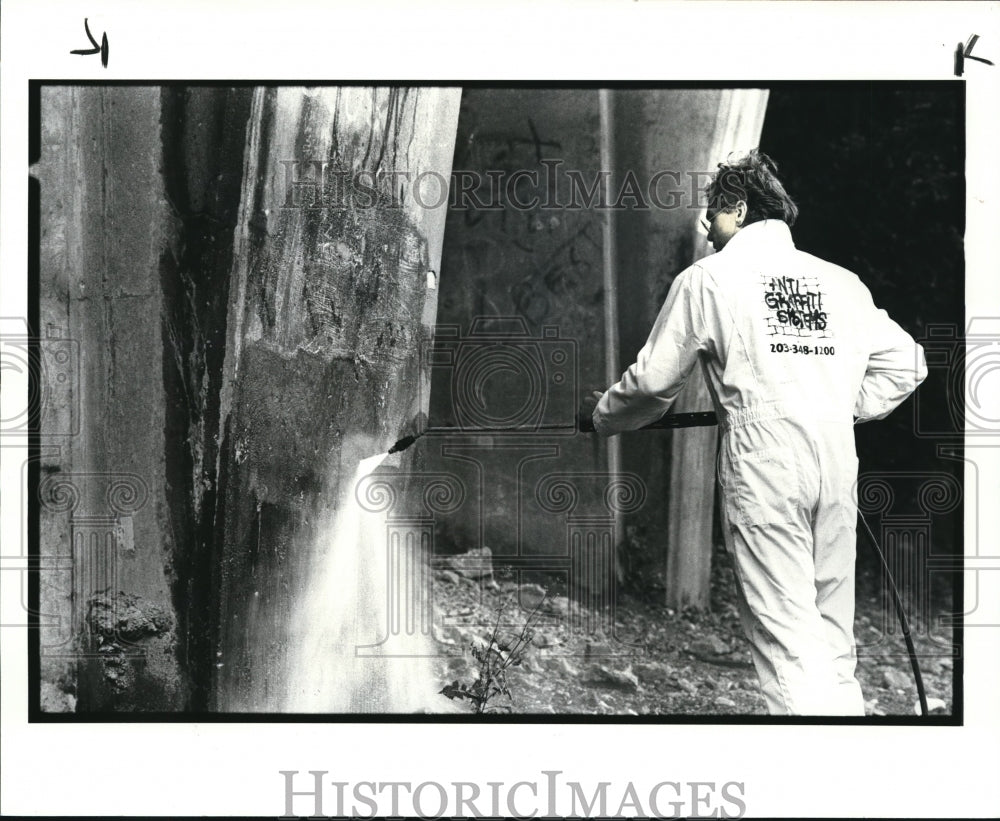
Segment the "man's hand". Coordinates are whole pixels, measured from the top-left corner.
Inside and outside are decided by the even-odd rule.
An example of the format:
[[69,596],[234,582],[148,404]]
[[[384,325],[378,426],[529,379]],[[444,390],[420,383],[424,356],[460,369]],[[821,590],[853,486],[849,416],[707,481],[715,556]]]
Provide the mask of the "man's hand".
[[603,396],[603,392],[599,391],[593,391],[590,395],[584,396],[578,416],[578,426],[580,431],[585,432],[590,432],[594,431],[593,418],[593,413],[599,400]]

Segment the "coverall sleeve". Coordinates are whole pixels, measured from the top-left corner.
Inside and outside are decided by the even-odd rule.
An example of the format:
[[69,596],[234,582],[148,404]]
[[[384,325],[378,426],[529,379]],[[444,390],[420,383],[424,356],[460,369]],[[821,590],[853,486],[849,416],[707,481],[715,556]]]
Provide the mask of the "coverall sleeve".
[[610,436],[626,430],[637,429],[658,419],[669,409],[697,361],[698,352],[704,344],[705,326],[701,301],[701,269],[695,265],[676,276],[645,344],[634,363],[627,369],[618,382],[606,391],[598,402],[593,414],[595,429],[601,435]]
[[857,423],[884,418],[910,395],[926,377],[927,371],[923,348],[883,310],[877,309],[867,288],[862,286],[862,310],[868,314],[869,340],[869,356],[866,370],[855,405],[854,413]]

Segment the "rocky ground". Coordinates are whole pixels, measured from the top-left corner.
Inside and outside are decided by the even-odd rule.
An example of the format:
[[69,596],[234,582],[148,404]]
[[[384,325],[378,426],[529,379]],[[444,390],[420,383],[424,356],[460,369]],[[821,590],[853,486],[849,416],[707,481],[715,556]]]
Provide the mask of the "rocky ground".
[[[482,655],[500,618],[492,666],[505,665],[507,693],[499,692],[487,701],[487,712],[510,712],[518,714],[655,715],[678,716],[767,715],[739,624],[727,556],[720,552],[714,561],[711,612],[675,611],[636,596],[619,596],[611,623],[571,603],[557,584],[544,580],[520,581],[496,562],[490,573],[489,556],[457,557],[437,573],[435,638],[443,654],[437,665],[438,682],[462,709],[475,711],[476,683],[482,665],[470,648]],[[891,609],[886,617],[877,578],[860,578],[855,630],[859,645],[858,676],[865,694],[868,716],[913,716],[918,697],[903,641]],[[935,713],[951,713],[953,662],[939,637],[930,637],[920,624],[913,625],[926,690]],[[530,645],[518,650],[517,637],[530,617],[532,629]]]

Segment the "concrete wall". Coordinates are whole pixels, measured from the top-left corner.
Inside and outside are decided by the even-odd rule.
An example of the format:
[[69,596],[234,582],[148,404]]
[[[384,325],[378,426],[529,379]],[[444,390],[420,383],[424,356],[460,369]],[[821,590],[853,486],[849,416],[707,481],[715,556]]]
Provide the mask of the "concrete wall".
[[[576,207],[559,207],[574,198],[566,174],[577,173],[587,190],[592,187],[599,171],[599,117],[595,90],[473,89],[464,93],[455,156],[455,174],[479,174],[483,182],[467,198],[456,197],[446,225],[437,344],[452,351],[432,371],[431,422],[471,430],[495,422],[501,426],[564,425],[565,430],[479,436],[457,435],[420,442],[430,466],[460,476],[468,491],[463,510],[440,521],[442,552],[489,546],[497,563],[558,573],[569,583],[572,538],[589,533],[595,544],[606,545],[613,516],[604,499],[611,477],[606,474],[604,449],[594,438],[572,436],[582,390],[603,386],[602,216],[580,193]],[[605,520],[580,530],[574,522],[582,513]]]

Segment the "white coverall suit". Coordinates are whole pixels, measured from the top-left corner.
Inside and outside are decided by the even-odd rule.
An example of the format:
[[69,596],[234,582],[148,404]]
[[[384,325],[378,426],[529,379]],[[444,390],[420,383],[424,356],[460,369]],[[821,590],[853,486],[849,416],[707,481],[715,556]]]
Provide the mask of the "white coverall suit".
[[647,425],[667,411],[700,357],[704,360],[722,431],[719,470],[739,592],[741,619],[769,711],[774,714],[864,715],[864,703],[858,682],[853,631],[857,460],[852,423],[887,416],[927,376],[922,348],[882,310],[876,309],[869,291],[853,273],[796,249],[784,221],[765,220],[742,227],[719,252],[696,263],[677,276],[638,359],[599,400],[592,417],[598,433],[609,435]]

